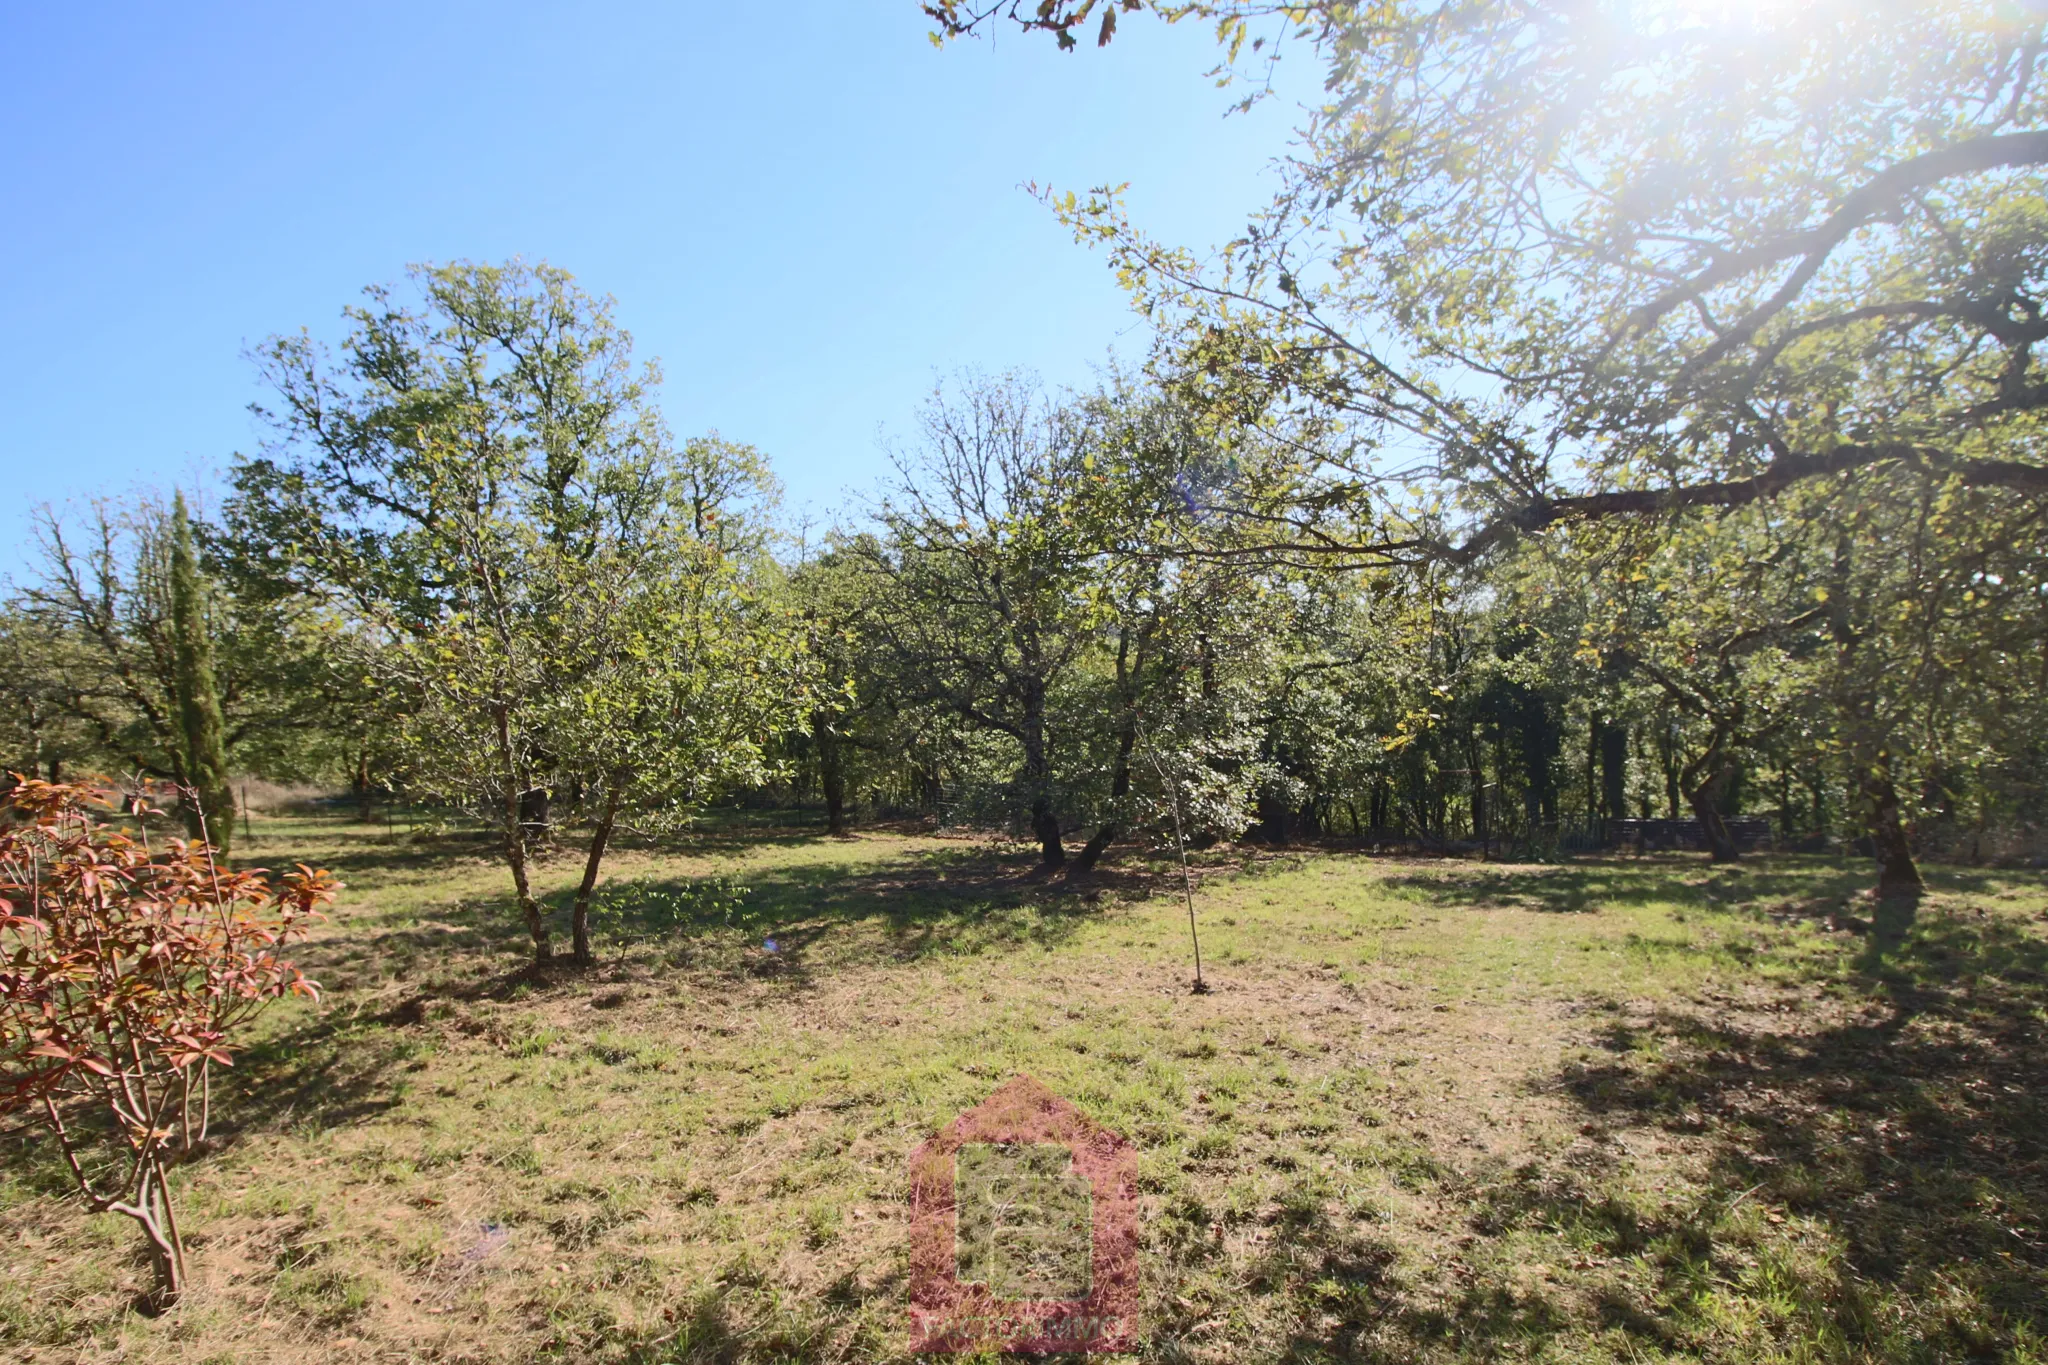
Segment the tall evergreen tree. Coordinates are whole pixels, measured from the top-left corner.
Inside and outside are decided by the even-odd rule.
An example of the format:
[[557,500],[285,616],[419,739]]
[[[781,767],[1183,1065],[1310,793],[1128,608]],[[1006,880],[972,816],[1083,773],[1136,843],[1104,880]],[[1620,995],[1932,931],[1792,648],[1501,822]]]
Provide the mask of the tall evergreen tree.
[[174,499],[170,575],[176,690],[182,736],[186,820],[195,838],[203,832],[224,857],[228,853],[233,829],[234,807],[227,762],[225,728],[206,626],[202,586],[187,507],[181,492]]

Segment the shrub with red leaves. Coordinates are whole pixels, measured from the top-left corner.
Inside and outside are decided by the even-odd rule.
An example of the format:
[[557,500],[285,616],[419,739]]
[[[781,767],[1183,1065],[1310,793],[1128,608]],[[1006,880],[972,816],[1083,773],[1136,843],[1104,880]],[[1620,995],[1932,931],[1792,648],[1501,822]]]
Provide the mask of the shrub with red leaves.
[[273,881],[265,871],[224,869],[206,844],[172,839],[161,852],[96,815],[96,794],[81,788],[16,777],[7,823],[0,824],[0,1115],[29,1117],[53,1133],[88,1209],[133,1218],[148,1241],[159,1302],[174,1298],[184,1285],[183,1248],[166,1183],[167,1169],[207,1141],[213,1067],[231,1065],[235,1036],[266,1004],[288,994],[316,995],[315,985],[278,955],[340,887],[327,873],[301,865]]

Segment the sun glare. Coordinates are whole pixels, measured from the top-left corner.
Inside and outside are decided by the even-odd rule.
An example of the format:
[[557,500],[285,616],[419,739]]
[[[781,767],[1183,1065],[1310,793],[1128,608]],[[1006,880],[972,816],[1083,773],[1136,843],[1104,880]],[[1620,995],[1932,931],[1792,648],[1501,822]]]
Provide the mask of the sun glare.
[[1747,26],[1772,19],[1791,11],[1796,0],[1669,0],[1672,8],[1687,21],[1717,27]]

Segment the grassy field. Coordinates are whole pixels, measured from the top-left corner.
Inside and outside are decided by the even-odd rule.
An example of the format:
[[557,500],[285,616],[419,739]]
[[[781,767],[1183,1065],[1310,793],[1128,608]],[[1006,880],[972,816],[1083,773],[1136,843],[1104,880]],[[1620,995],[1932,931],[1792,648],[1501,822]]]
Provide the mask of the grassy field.
[[[1823,859],[1764,858],[1727,870],[1676,857],[1526,866],[1379,859],[1340,853],[1210,855],[1199,892],[1212,994],[1192,995],[1178,879],[1135,855],[1085,888],[1038,884],[1017,851],[912,833],[723,828],[666,851],[624,850],[610,870],[595,971],[526,971],[500,868],[480,841],[309,818],[258,823],[253,857],[328,864],[350,888],[303,958],[327,990],[323,1005],[280,1007],[236,1070],[227,1144],[177,1173],[197,1288],[160,1318],[133,1310],[147,1274],[128,1224],[79,1216],[50,1151],[19,1131],[0,1137],[0,1347],[26,1360],[860,1361],[897,1359],[905,1348],[906,1159],[922,1140],[1016,1072],[1032,1075],[1138,1145],[1144,1253],[1143,1359],[1165,1361],[2048,1361],[2047,883],[2040,875],[1939,868],[1912,924],[1869,923],[1865,868]],[[558,905],[580,868],[567,854],[544,869]]]

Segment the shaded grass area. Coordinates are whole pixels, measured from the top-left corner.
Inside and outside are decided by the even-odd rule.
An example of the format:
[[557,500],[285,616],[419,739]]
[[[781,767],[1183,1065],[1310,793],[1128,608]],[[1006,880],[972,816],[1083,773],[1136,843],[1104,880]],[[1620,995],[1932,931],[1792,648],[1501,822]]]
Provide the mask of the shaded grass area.
[[[735,821],[669,848],[625,848],[603,893],[597,970],[534,972],[487,844],[456,832],[411,841],[384,830],[313,818],[258,824],[254,855],[326,862],[351,886],[307,960],[329,991],[321,1008],[281,1011],[234,1072],[224,1148],[178,1172],[199,1289],[163,1319],[127,1311],[144,1271],[123,1229],[66,1206],[46,1148],[10,1134],[0,1192],[0,1343],[27,1359],[894,1361],[905,1344],[906,1160],[920,1141],[1015,1072],[1031,1073],[1139,1146],[1145,1279],[1141,1358],[1162,1361],[2043,1360],[2048,1321],[2048,1181],[2039,1090],[2048,1002],[2048,888],[2039,876],[1938,870],[1912,924],[1879,923],[1860,866],[1788,856],[1722,869],[1678,857],[1519,867],[1319,855],[1210,855],[1200,897],[1214,995],[1189,995],[1186,924],[1163,868],[1134,855],[1085,887],[1035,881],[1028,852],[895,830],[851,839]],[[560,908],[579,869],[568,856],[543,867],[543,890]]]

